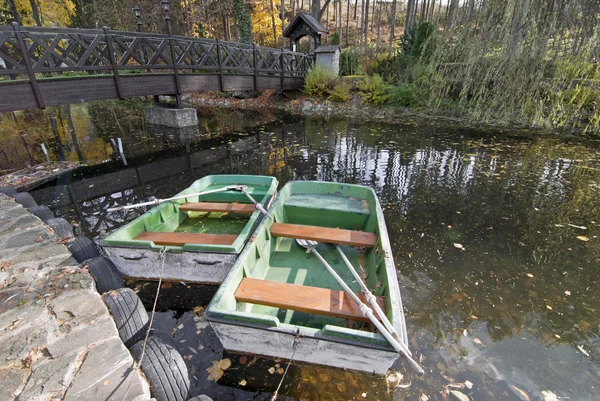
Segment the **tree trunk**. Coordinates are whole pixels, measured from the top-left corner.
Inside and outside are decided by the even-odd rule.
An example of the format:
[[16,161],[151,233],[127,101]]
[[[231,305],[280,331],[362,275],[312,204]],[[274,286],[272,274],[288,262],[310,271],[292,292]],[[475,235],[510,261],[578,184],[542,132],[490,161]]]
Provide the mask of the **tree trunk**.
[[346,19],[345,39],[345,46],[348,47],[349,45],[348,40],[349,42],[349,26],[350,6],[350,0],[347,0],[347,5],[346,14],[347,12]]
[[364,21],[364,14],[365,0],[361,0],[361,5],[360,22],[358,22],[357,28],[359,31],[359,46],[362,47],[364,46],[364,37],[363,33]]
[[281,0],[281,47],[284,48],[285,46],[285,39],[283,35],[283,34],[285,27],[285,5],[284,0]]
[[338,0],[338,21],[337,19],[338,25],[339,45],[343,44],[342,43],[342,1],[340,0]]
[[311,6],[310,13],[319,23],[321,15],[320,12],[321,7],[320,4],[320,0],[311,0]]
[[416,5],[416,0],[408,0],[407,7],[407,11],[406,22],[404,31],[404,35],[406,39],[409,39],[411,34],[412,25],[414,24],[415,11]]
[[397,0],[392,0],[392,6],[390,16],[390,29],[389,50],[390,55],[393,51],[393,44],[395,33],[395,24],[396,16]]
[[13,19],[20,25],[22,25],[22,22],[19,14],[15,5],[14,0],[6,0],[9,6]]
[[72,144],[76,151],[79,161],[83,162],[85,161],[85,157],[81,149],[77,140],[76,134],[73,123],[72,118],[70,107],[69,105],[62,106],[65,117],[67,124],[68,129],[71,135]]
[[382,8],[382,4],[381,0],[379,2],[379,10],[377,20],[377,29],[376,44],[376,48],[377,54],[379,51],[380,38],[381,20]]
[[372,15],[371,22],[371,33],[373,33],[374,28],[374,24],[376,12],[376,0],[373,0],[372,12],[371,15]]
[[40,16],[38,6],[35,0],[30,0],[30,4],[32,9],[32,15],[35,22],[37,26],[42,26],[42,22]]
[[276,46],[277,42],[277,37],[275,19],[275,13],[273,0],[270,0],[271,15],[272,25],[273,36],[274,42],[274,46]]
[[365,3],[364,27],[364,43],[365,47],[368,47],[369,29],[369,1],[371,0],[366,0]]

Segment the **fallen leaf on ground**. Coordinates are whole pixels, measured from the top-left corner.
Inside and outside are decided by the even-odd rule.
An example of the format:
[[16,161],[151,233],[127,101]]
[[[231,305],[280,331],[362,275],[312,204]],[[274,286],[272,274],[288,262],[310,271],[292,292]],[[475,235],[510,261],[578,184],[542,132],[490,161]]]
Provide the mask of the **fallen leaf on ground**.
[[589,241],[589,238],[585,236],[577,236],[576,238],[579,240],[586,242]]

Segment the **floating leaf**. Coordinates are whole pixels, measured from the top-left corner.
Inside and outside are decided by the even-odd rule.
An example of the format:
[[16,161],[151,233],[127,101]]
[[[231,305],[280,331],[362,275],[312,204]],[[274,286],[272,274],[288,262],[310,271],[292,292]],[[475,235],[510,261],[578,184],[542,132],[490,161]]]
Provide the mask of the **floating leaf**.
[[571,292],[567,290],[563,293],[565,293],[565,295],[570,296],[571,294]]
[[464,382],[466,388],[467,387],[469,390],[472,389],[473,385],[473,383],[468,380]]
[[242,379],[239,383],[239,385],[244,386],[246,386],[247,382],[245,379]]
[[276,368],[272,367],[268,369],[268,371],[271,375],[275,373],[275,369]]
[[546,304],[546,308],[550,310],[554,310],[553,309],[551,306],[547,305]]
[[531,278],[535,277],[534,276],[533,274],[529,273],[526,274],[526,275]]
[[552,392],[547,390],[540,391],[544,397],[544,401],[559,401],[558,397]]
[[476,344],[483,345],[480,339],[476,338],[473,339],[473,340]]
[[510,386],[518,393],[523,397],[521,398],[527,401],[530,401],[530,398],[526,392],[517,387],[513,385]]
[[462,244],[458,243],[453,243],[453,246],[458,249],[464,250],[464,248]]
[[576,238],[579,240],[586,242],[589,241],[589,238],[585,236],[577,236]]
[[213,365],[205,370],[209,373],[208,379],[211,380],[218,381],[221,377],[226,369],[230,367],[231,363],[230,359],[226,358],[219,361],[213,361]]

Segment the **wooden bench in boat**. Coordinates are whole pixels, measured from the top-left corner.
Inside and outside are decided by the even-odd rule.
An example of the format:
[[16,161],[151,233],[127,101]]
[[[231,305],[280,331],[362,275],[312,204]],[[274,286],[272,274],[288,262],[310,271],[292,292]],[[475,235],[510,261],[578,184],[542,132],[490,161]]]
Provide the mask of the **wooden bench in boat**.
[[188,233],[178,232],[150,232],[146,231],[134,238],[135,240],[150,241],[154,242],[156,245],[175,246],[182,246],[186,244],[201,244],[224,245],[231,245],[237,239],[237,235],[215,234]]
[[[350,296],[342,290],[336,290],[256,279],[244,277],[235,293],[235,297],[238,302],[244,302],[303,312],[349,319],[364,322],[370,321],[361,312],[358,306]],[[384,297],[377,297],[380,307],[385,310]],[[357,295],[365,304],[367,302],[362,294]]]
[[179,206],[179,210],[183,212],[221,212],[223,213],[228,212],[233,213],[252,214],[256,210],[254,204],[232,203],[201,202],[189,202],[183,204]]
[[342,229],[314,226],[282,223],[273,223],[270,231],[272,235],[279,237],[310,240],[361,247],[367,247],[371,248],[375,246],[377,242],[377,234],[362,231]]

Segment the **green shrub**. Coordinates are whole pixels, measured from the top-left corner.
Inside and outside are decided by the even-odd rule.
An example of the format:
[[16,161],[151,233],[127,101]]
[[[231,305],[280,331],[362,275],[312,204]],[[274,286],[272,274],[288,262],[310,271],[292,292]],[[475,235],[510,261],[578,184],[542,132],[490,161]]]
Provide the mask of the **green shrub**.
[[340,53],[340,70],[339,75],[342,76],[358,75],[362,73],[359,64],[358,55],[354,51],[350,50],[347,50]]
[[331,40],[331,44],[334,45],[340,45],[340,37],[338,32],[335,32],[332,36]]
[[345,80],[341,80],[334,88],[328,91],[329,95],[327,99],[334,102],[347,102],[350,98],[350,93],[352,89],[352,85],[349,81]]
[[305,79],[304,90],[303,90],[307,95],[312,96],[321,97],[329,95],[329,91],[334,89],[338,83],[339,79],[333,72],[332,70],[321,65],[315,64],[307,74]]
[[366,77],[359,86],[359,93],[362,99],[367,102],[375,104],[382,104],[386,102],[388,97],[388,87],[381,76],[377,74],[370,77]]
[[411,56],[403,53],[399,53],[393,56],[381,59],[373,69],[373,72],[382,76],[387,82],[394,83],[398,83],[403,81],[410,80],[410,76],[412,71],[419,61]]
[[413,57],[418,58],[422,57],[428,59],[433,53],[434,49],[433,42],[431,39],[436,30],[436,26],[429,22],[423,21],[414,24],[411,29],[408,40],[404,40],[405,44],[405,53]]
[[425,99],[423,95],[415,85],[411,84],[404,83],[397,86],[392,87],[389,91],[388,99],[388,103],[405,107],[419,107],[425,105]]

